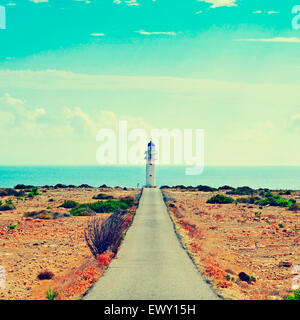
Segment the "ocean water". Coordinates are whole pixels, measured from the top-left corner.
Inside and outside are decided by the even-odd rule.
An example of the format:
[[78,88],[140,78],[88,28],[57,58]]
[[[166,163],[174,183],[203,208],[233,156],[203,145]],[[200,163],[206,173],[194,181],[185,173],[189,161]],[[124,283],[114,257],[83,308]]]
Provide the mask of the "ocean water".
[[[143,186],[145,183],[145,167],[141,166],[122,166],[124,167],[114,166],[58,167],[53,166],[45,167],[24,167],[0,166],[0,187],[13,187],[17,184],[29,184],[38,186],[47,185],[54,185],[58,183],[75,185],[86,184],[97,187],[103,184],[110,186],[132,187]],[[229,185],[234,187],[243,186],[248,186],[254,188],[289,189],[300,190],[300,167],[205,167],[204,171],[201,175],[193,176],[185,175],[185,167],[179,166],[157,166],[156,175],[156,181],[158,186],[165,185],[171,186],[176,185],[195,186],[200,185],[208,185],[214,187]]]

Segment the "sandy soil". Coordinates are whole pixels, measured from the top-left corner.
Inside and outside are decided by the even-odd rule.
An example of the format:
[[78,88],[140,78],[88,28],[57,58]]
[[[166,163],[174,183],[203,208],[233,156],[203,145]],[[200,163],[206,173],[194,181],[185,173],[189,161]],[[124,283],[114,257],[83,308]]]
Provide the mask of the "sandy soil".
[[[0,212],[0,265],[6,269],[6,289],[0,289],[0,299],[14,300],[19,299],[46,299],[46,290],[50,287],[67,289],[67,298],[75,298],[80,296],[104,272],[105,268],[98,265],[86,245],[83,232],[89,217],[65,217],[51,220],[24,218],[23,214],[27,212],[44,210],[51,205],[50,211],[62,213],[68,213],[70,209],[58,208],[65,200],[74,200],[80,203],[93,202],[92,197],[102,192],[115,197],[132,196],[140,191],[132,189],[127,190],[117,189],[82,188],[68,189],[39,189],[40,195],[32,199],[18,200],[14,197],[0,197],[3,202],[8,198],[12,199],[16,206],[15,210]],[[37,275],[46,270],[51,271],[54,275],[53,280],[38,280]],[[9,231],[7,227],[10,223],[18,225],[15,229]],[[99,214],[104,220],[110,214]],[[53,198],[53,202],[48,201]],[[66,298],[63,294],[61,298]]]
[[[173,203],[176,207],[169,207],[169,211],[174,222],[178,234],[184,246],[203,275],[213,283],[219,293],[225,298],[238,299],[282,299],[291,292],[292,270],[295,266],[300,265],[300,212],[294,212],[278,207],[264,207],[260,209],[257,205],[241,204],[207,204],[206,202],[212,195],[223,192],[194,192],[171,189],[164,192],[169,200],[168,204]],[[248,283],[244,281],[240,281],[238,276],[241,271],[256,278],[255,282]],[[295,192],[284,198],[295,198],[299,204],[300,192]],[[255,212],[261,212],[261,216],[255,215]],[[241,196],[231,196],[236,199]]]

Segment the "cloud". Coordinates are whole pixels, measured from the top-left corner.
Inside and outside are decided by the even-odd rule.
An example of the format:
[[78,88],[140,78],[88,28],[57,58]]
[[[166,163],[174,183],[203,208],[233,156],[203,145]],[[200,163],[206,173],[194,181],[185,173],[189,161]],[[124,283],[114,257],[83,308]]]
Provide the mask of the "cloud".
[[250,142],[250,141],[258,143],[265,143],[272,135],[272,134],[274,127],[273,123],[269,120],[268,120],[264,122],[259,122],[249,126],[237,129],[237,130],[234,135],[229,135],[229,137],[232,141],[241,142]]
[[248,39],[236,39],[233,41],[248,42],[263,42],[280,43],[300,43],[300,38],[294,37],[277,37],[275,38],[266,38]]
[[40,118],[46,114],[46,110],[42,108],[31,108],[27,106],[26,100],[19,99],[12,96],[8,93],[5,93],[0,99],[0,112],[5,118],[1,120],[0,127],[0,131],[7,131],[4,129],[10,128],[13,132],[17,129],[23,130],[21,128],[27,127],[31,125],[33,126]]
[[233,7],[238,5],[236,4],[237,0],[197,0],[200,2],[204,2],[212,4],[210,8],[224,7]]
[[96,37],[101,37],[106,35],[103,33],[92,33],[89,35]]
[[126,1],[122,0],[124,1],[120,0],[114,0],[113,2],[116,4],[122,4],[122,3],[127,5],[130,6],[140,6],[140,3],[137,2],[137,0],[124,0]]
[[144,30],[140,30],[135,32],[138,33],[142,35],[168,35],[175,36],[178,34],[172,31],[166,32],[149,32]]
[[289,122],[288,127],[290,130],[300,132],[300,113],[294,115],[290,118]]
[[30,2],[39,3],[47,3],[50,1],[48,0],[29,0]]

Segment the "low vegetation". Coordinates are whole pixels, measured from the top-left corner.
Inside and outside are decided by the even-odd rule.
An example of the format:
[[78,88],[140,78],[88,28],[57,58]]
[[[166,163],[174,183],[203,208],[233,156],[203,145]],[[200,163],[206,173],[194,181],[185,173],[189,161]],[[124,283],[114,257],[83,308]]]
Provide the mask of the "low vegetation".
[[217,195],[216,195],[207,200],[207,203],[212,204],[229,204],[234,202],[234,199],[230,197],[222,195],[223,194],[219,194]]
[[68,208],[66,209],[71,209],[76,207],[80,204],[78,202],[71,200],[65,200],[63,204],[58,207]]
[[15,208],[15,206],[12,200],[13,199],[6,199],[5,203],[4,205],[2,201],[0,201],[0,211],[5,211],[14,210]]
[[70,212],[71,215],[76,216],[87,216],[94,215],[97,213],[108,213],[120,211],[125,211],[131,207],[136,203],[133,197],[124,197],[119,200],[115,200],[99,201],[91,203],[84,204],[80,204],[73,208]]
[[64,217],[68,217],[71,215],[67,213],[64,213],[52,212],[48,210],[41,210],[39,211],[27,212],[22,215],[26,218],[39,219],[48,220],[60,218]]
[[46,293],[46,298],[49,300],[53,300],[57,297],[58,297],[59,294],[50,287],[49,287]]
[[33,187],[29,193],[27,195],[28,198],[33,198],[41,194],[38,192],[38,188],[37,187]]
[[300,288],[299,290],[295,290],[293,294],[294,295],[289,295],[288,298],[287,296],[285,300],[300,300]]
[[104,193],[101,193],[93,197],[93,199],[100,200],[105,200],[114,199],[114,197],[110,195],[108,195]]
[[132,218],[129,213],[117,211],[102,223],[102,219],[95,217],[90,220],[85,229],[84,233],[86,242],[91,252],[97,260],[97,255],[101,255],[108,250],[114,253],[116,253],[122,239],[123,235],[127,228],[132,222]]

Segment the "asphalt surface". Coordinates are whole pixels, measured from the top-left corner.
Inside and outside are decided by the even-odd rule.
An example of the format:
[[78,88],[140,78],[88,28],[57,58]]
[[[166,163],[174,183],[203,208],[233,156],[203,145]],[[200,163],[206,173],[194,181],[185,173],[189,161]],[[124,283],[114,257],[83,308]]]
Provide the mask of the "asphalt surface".
[[219,299],[208,283],[204,281],[201,275],[198,271],[185,251],[181,246],[174,230],[173,224],[169,216],[160,190],[153,188],[151,189],[144,189],[136,214],[133,224],[130,228],[119,250],[117,257],[112,262],[104,274],[99,280],[88,292],[83,298],[87,300],[211,300]]

